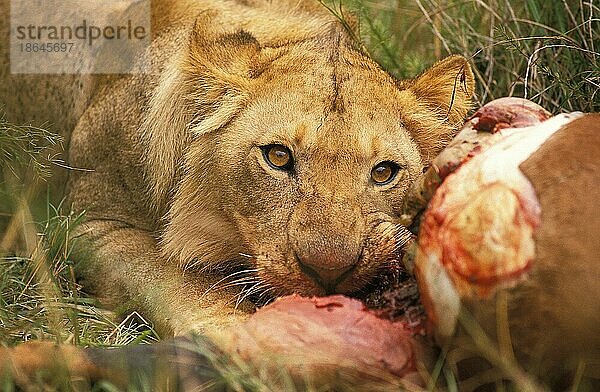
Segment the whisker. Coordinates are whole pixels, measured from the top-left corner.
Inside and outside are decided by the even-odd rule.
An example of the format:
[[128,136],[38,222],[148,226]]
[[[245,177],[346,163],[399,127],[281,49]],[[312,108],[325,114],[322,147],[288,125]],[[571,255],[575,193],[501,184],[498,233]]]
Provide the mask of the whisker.
[[235,310],[238,310],[237,309],[242,302],[247,298],[256,293],[261,291],[263,289],[263,285],[261,282],[257,282],[257,283],[248,289],[247,290],[243,290],[238,294],[238,298],[235,305]]
[[255,284],[259,282],[261,282],[256,278],[249,278],[247,279],[240,279],[234,282],[231,282],[223,286],[219,287],[219,289],[226,289],[234,287],[239,287],[241,286],[242,288],[251,284]]
[[270,303],[274,301],[277,296],[275,290],[272,286],[267,286],[263,291],[257,298],[257,302],[259,306],[263,306]]
[[238,300],[237,299],[238,304],[240,303],[246,298],[256,292],[260,291],[262,284],[261,282],[256,282],[256,283],[251,286],[251,287],[243,289],[237,296]]
[[[220,289],[222,284],[236,275],[252,273],[256,270],[249,269],[245,269],[245,270],[236,271],[227,275],[219,280],[207,289],[205,291],[202,295],[203,296],[207,295],[207,294],[213,290],[215,290]],[[229,282],[226,283],[229,284]]]

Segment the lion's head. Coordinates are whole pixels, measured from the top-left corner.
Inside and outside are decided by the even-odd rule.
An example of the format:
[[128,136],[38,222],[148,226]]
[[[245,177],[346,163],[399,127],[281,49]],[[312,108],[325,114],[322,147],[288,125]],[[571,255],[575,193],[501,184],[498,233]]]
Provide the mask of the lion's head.
[[284,41],[281,31],[275,39],[263,31],[255,34],[245,30],[229,31],[209,11],[194,25],[187,48],[175,59],[158,88],[159,102],[169,102],[152,108],[147,123],[153,192],[160,208],[167,212],[162,244],[166,254],[186,266],[217,267],[239,263],[250,266],[262,282],[278,294],[295,292],[303,294],[352,293],[367,284],[392,256],[393,246],[384,247],[394,230],[385,230],[397,217],[408,186],[454,133],[468,111],[474,83],[471,70],[465,59],[456,55],[442,60],[413,81],[398,82],[364,54],[338,23],[330,21]]

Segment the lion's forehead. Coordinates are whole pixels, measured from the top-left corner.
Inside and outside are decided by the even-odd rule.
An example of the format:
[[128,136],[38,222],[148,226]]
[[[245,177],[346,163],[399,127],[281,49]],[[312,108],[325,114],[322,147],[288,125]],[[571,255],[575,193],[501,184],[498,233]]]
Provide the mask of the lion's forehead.
[[[288,85],[288,89],[277,89],[266,92],[262,97],[253,101],[241,116],[244,132],[254,131],[253,135],[267,143],[280,142],[303,149],[317,149],[326,147],[330,151],[342,152],[347,151],[358,151],[361,156],[368,158],[389,149],[417,149],[403,123],[403,111],[412,109],[405,105],[395,89],[390,87],[391,92],[383,91],[379,83],[370,83],[365,81],[362,88],[346,87],[341,86],[335,94],[321,82],[313,84],[307,82],[302,86]],[[389,95],[390,99],[381,98]]]
[[340,39],[319,40],[315,39],[304,41],[298,44],[290,44],[282,48],[273,49],[278,55],[267,49],[263,61],[256,63],[261,71],[255,85],[259,90],[274,91],[282,91],[296,98],[304,99],[314,103],[322,103],[335,110],[345,110],[356,105],[368,107],[372,110],[396,108],[403,104],[396,80],[387,73],[376,63],[355,48],[353,42],[340,32]]

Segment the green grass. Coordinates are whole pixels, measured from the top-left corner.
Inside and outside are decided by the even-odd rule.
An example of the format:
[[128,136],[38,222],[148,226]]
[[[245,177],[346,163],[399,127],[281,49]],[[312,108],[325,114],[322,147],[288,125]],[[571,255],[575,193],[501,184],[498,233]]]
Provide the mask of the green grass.
[[124,345],[134,342],[153,342],[158,337],[139,315],[133,314],[122,320],[117,320],[112,313],[101,309],[95,300],[85,295],[76,281],[70,250],[77,239],[69,238],[69,233],[83,220],[83,215],[60,215],[54,210],[52,217],[39,229],[40,235],[38,242],[31,256],[4,256],[0,261],[0,336],[2,345],[13,345],[23,341],[34,339],[53,340],[60,343],[69,342],[79,345],[109,347]]
[[[401,79],[413,77],[437,59],[453,53],[461,54],[471,59],[477,79],[477,100],[479,105],[501,96],[517,96],[529,98],[555,113],[563,111],[600,111],[600,9],[591,2],[530,0],[462,0],[343,0],[343,10],[338,0],[323,0],[324,4],[344,20],[351,12],[358,16],[358,37],[368,52],[389,72]],[[42,339],[73,343],[84,346],[108,347],[153,342],[159,337],[137,313],[118,321],[112,313],[101,309],[94,299],[85,295],[75,279],[70,252],[76,241],[70,234],[84,217],[69,212],[66,206],[52,207],[49,201],[58,199],[44,179],[50,175],[53,165],[62,164],[54,158],[61,147],[61,138],[40,128],[8,124],[2,116],[0,126],[0,345],[11,346],[32,339]],[[478,352],[496,365],[494,376],[499,390],[517,390],[534,382],[514,364],[478,346],[485,337],[478,335],[473,338],[472,351]],[[428,377],[430,390],[442,386],[451,392],[467,385],[458,383],[454,371],[457,352],[445,351]],[[239,363],[237,368],[231,370],[231,383],[252,390],[268,390],[260,379],[250,378]]]
[[50,176],[54,164],[63,164],[54,158],[61,147],[60,137],[45,130],[28,126],[15,126],[0,118],[0,183],[0,345],[9,346],[33,339],[53,340],[59,342],[68,342],[88,346],[116,346],[137,342],[152,342],[158,337],[139,315],[133,314],[122,320],[117,320],[112,313],[101,309],[95,300],[85,295],[76,281],[71,251],[78,238],[71,237],[72,230],[83,221],[85,215],[65,212],[61,205],[55,209],[45,196],[44,190],[51,186],[44,181]]

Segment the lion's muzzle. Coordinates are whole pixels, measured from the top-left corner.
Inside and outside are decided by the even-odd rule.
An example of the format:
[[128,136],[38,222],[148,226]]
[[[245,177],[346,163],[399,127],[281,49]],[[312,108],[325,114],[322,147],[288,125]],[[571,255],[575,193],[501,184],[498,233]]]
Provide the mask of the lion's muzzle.
[[360,211],[353,211],[346,203],[318,198],[313,198],[299,205],[292,217],[290,229],[290,241],[297,262],[301,270],[307,277],[328,294],[341,292],[340,286],[348,286],[343,283],[350,277],[362,258],[364,225]]

